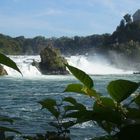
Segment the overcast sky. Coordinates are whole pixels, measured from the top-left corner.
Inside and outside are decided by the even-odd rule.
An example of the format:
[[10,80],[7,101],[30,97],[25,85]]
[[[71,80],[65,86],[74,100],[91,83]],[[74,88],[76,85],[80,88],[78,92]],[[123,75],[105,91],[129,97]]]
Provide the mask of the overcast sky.
[[26,37],[34,37],[40,35],[47,37],[74,36],[76,35],[81,36],[91,35],[93,34],[112,33],[116,28],[120,21],[126,13],[130,13],[132,15],[138,9],[140,9],[140,0],[0,0],[0,32],[12,36],[18,36],[23,35]]

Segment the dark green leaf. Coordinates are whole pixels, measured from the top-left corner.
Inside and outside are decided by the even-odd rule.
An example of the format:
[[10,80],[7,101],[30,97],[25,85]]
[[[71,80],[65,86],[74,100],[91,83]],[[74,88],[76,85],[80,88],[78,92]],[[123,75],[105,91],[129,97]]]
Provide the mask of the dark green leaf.
[[42,108],[46,108],[49,112],[51,112],[57,119],[60,113],[56,108],[57,105],[55,100],[53,99],[48,99],[50,98],[43,100],[39,102],[42,106]]
[[65,97],[63,100],[63,101],[68,102],[72,104],[76,104],[77,103],[76,99],[75,99],[72,97]]
[[131,124],[133,125],[128,125],[122,128],[118,134],[117,135],[119,139],[120,140],[139,140],[140,136],[140,124]]
[[134,99],[136,100],[134,100],[137,105],[140,106],[140,95],[139,95]]
[[85,94],[83,90],[82,92],[83,86],[84,85],[78,84],[69,84],[66,88],[64,92],[75,92]]
[[118,139],[112,136],[102,136],[100,137],[96,137],[90,140],[118,140]]
[[12,124],[14,122],[13,119],[11,119],[7,117],[1,117],[0,115],[0,121],[3,122],[8,122]]
[[7,132],[14,132],[20,134],[22,134],[20,132],[14,129],[5,127],[0,126],[0,131]]
[[83,104],[77,103],[75,104],[73,105],[75,106],[69,106],[71,105],[64,106],[65,111],[78,110],[86,110],[86,108]]
[[22,74],[18,67],[17,66],[15,62],[8,57],[3,54],[0,53],[0,63],[5,65],[11,68],[12,68]]
[[105,112],[109,110],[107,109],[115,109],[116,106],[114,102],[111,98],[107,97],[102,97],[101,96],[100,101],[95,101],[93,108],[95,112]]
[[66,129],[67,129],[75,125],[76,123],[72,121],[70,121],[62,123],[62,126]]
[[110,96],[118,102],[120,102],[127,98],[128,97],[139,87],[138,83],[126,80],[118,80],[110,82],[107,88],[110,95]]
[[46,108],[50,107],[55,106],[57,105],[55,100],[53,99],[48,98],[46,99],[45,99],[41,101],[38,102],[42,105],[42,108]]
[[135,108],[127,108],[127,117],[133,119],[140,119],[140,110]]
[[97,122],[100,127],[104,129],[107,133],[112,134],[110,133],[114,130],[115,126],[113,123],[106,121],[101,121],[99,122],[100,121]]
[[75,77],[79,80],[86,86],[89,88],[92,88],[93,86],[93,81],[89,76],[89,75],[84,72],[83,71],[79,69],[74,67],[67,64],[66,65],[66,66]]
[[103,120],[114,123],[120,124],[122,119],[121,115],[120,111],[119,113],[116,109],[115,110],[116,106],[114,102],[111,98],[106,97],[102,97],[101,96],[100,101],[95,101],[93,108],[93,110],[95,114],[94,118],[98,119],[99,121],[103,121]]
[[59,128],[61,127],[57,124],[59,123],[51,122],[50,121],[49,125],[54,127],[58,129]]
[[82,90],[84,91],[85,95],[87,95],[91,97],[93,97],[97,99],[101,98],[100,97],[100,92],[99,94],[96,90],[87,88],[88,87],[84,87]]

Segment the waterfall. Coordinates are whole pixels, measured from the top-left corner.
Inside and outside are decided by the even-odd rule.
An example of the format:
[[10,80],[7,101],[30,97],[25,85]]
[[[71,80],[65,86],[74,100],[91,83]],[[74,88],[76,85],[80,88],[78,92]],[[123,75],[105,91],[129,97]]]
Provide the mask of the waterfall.
[[[33,61],[33,59],[39,62],[40,61],[40,57],[38,56],[7,56],[9,57],[15,62],[22,73],[24,77],[33,77],[40,76],[41,74],[36,67],[32,66],[31,64]],[[6,70],[8,74],[8,75],[13,76],[19,76],[20,74],[16,71],[6,66],[3,67],[6,69]]]
[[[126,71],[119,69],[118,69],[114,67],[104,58],[100,56],[95,56],[89,57],[82,55],[78,55],[80,56],[74,56],[66,57],[67,60],[69,64],[81,69],[82,70],[89,74],[132,74],[132,72],[130,71]],[[41,75],[41,74],[36,67],[32,66],[31,64],[33,61],[33,59],[39,62],[40,61],[40,57],[39,55],[35,56],[28,56],[25,55],[21,56],[9,56],[12,60],[16,62],[17,65],[21,71],[24,77],[29,77],[27,78],[34,77],[40,77]],[[20,74],[16,71],[6,66],[4,66],[4,67],[8,73],[8,75],[13,76],[20,76]]]
[[89,74],[131,74],[134,72],[128,71],[127,71],[113,67],[108,61],[108,60],[103,57],[98,55],[90,56],[78,55],[80,56],[72,56],[68,58],[67,59],[69,64],[81,69],[82,70]]

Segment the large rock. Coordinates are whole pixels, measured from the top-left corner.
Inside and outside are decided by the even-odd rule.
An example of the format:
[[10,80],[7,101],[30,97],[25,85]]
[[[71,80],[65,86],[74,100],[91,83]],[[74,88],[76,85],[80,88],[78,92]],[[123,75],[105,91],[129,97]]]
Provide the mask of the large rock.
[[0,65],[0,76],[8,75],[7,71],[6,71],[2,65]]
[[68,70],[67,72],[65,65],[63,65],[67,63],[67,62],[65,58],[61,56],[61,55],[60,51],[56,48],[52,47],[52,45],[49,45],[49,46],[45,48],[45,49],[41,51],[40,55],[41,59],[41,61],[42,62],[38,63],[34,61],[33,62],[32,64],[36,66],[40,71],[42,74],[49,75],[49,74],[56,75],[62,74],[63,75],[68,74]]

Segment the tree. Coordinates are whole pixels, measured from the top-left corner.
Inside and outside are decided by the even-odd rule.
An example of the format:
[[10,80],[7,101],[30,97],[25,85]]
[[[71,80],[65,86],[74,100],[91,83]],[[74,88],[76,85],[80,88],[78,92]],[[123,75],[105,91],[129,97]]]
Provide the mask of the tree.
[[128,24],[132,22],[131,14],[130,16],[130,14],[126,14],[125,16],[124,14],[124,19],[127,25]]

